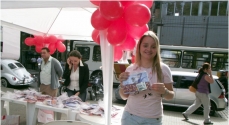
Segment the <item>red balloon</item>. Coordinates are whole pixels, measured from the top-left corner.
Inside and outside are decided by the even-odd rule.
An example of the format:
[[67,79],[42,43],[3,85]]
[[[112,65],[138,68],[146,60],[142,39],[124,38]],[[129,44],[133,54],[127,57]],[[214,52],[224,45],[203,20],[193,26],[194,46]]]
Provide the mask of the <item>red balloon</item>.
[[122,4],[125,8],[134,3],[136,1],[132,0],[134,1],[121,1]]
[[49,37],[48,36],[44,36],[44,44],[49,44],[51,42],[49,41],[48,40]]
[[[128,34],[124,42],[120,45],[119,46],[121,49],[122,47],[122,50],[130,51],[133,50],[136,45],[136,41]],[[118,46],[117,45],[117,47],[118,47]]]
[[97,6],[101,5],[100,4],[100,1],[98,0],[90,0],[91,3]]
[[35,50],[37,53],[41,53],[41,51],[43,47],[42,45],[37,45],[35,46]]
[[49,47],[50,52],[56,51],[56,44],[52,43],[53,44],[49,44],[48,49]]
[[122,51],[123,50],[119,47],[114,47],[114,61],[119,61],[122,57],[122,53],[123,55]]
[[56,49],[55,51],[50,51],[50,53],[51,55],[55,53]]
[[29,37],[24,40],[26,41],[24,41],[27,46],[31,46],[34,45],[34,38],[30,37]]
[[44,42],[44,38],[41,36],[35,36],[34,39],[34,44],[37,45],[43,45]]
[[123,18],[121,18],[116,21],[114,21],[108,29],[107,32],[107,38],[108,42],[114,46],[121,44],[125,39],[127,35],[127,31],[126,24]]
[[129,24],[133,26],[139,26],[139,27],[143,26],[149,22],[151,15],[151,13],[148,7],[142,4],[133,4],[129,6],[128,6],[125,11],[124,18],[125,16],[125,21]]
[[56,36],[52,35],[50,35],[49,37],[48,35],[47,42],[48,40],[51,45],[53,43],[54,45],[57,41],[57,40]]
[[92,33],[92,37],[93,41],[99,44],[100,44],[99,30],[94,29]]
[[123,7],[120,1],[102,1],[100,2],[100,6],[99,8],[100,12],[103,16],[105,18],[108,20],[115,20],[119,18],[123,15],[124,9],[123,11]]
[[111,23],[112,22],[108,20],[103,17],[99,11],[99,9],[98,9],[92,14],[91,19],[91,23],[94,28],[98,30],[103,30],[109,27]]
[[149,1],[145,1],[139,0],[140,1],[136,1],[133,3],[138,3],[146,5],[148,8],[151,8],[153,4],[153,0]]
[[137,27],[133,26],[127,24],[128,33],[131,34],[129,35],[135,39],[139,40],[144,33],[149,30],[148,24],[145,24],[145,25],[141,27]]
[[66,47],[62,42],[58,42],[56,46],[58,51],[61,52],[65,52],[66,48]]

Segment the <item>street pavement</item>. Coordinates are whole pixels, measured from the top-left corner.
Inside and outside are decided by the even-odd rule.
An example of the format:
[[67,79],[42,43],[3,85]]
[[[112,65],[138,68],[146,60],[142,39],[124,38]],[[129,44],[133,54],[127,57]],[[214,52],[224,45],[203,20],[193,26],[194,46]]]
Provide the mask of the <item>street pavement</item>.
[[[163,121],[163,125],[203,125],[203,114],[201,114],[195,113],[189,116],[189,120],[188,121],[184,120],[183,116],[180,114],[187,109],[186,108],[174,107],[168,106],[164,106],[164,112]],[[20,125],[27,125],[26,122],[26,107],[22,105],[18,104],[11,103],[9,104],[10,108],[10,114],[13,115],[20,115]],[[214,124],[215,125],[228,125],[228,106],[225,110],[216,112],[217,113],[213,116],[211,116],[211,120]],[[113,104],[116,105],[123,107],[125,106],[125,102],[123,102],[117,101],[113,96]],[[2,92],[11,91],[11,92],[16,88],[8,88],[2,87],[1,90]],[[1,115],[2,115],[6,114],[6,110],[4,109],[1,110]],[[66,117],[63,113],[61,117],[62,120],[66,120]],[[88,100],[88,102],[92,104],[97,103],[97,101],[92,101]],[[37,84],[34,84],[29,87],[35,88],[37,88]],[[27,89],[28,87],[22,87],[18,88],[17,86],[17,89],[24,90],[22,89]],[[31,71],[30,70],[31,74],[37,73],[36,71]],[[42,125],[40,122],[38,125]]]

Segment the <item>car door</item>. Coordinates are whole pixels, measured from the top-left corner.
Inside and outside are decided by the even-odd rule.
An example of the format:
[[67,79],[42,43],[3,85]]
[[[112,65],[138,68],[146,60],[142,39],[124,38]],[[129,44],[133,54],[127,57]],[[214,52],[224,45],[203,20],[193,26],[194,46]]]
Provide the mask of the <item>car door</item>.
[[174,94],[174,98],[170,100],[167,100],[163,99],[163,104],[166,105],[174,105],[175,101],[176,94],[177,86],[176,88],[178,81],[179,83],[179,76],[173,76],[173,88]]
[[179,84],[177,85],[175,97],[175,105],[180,106],[189,106],[193,103],[195,99],[195,95],[194,93],[189,91],[189,89],[188,89],[191,84],[192,84],[195,79],[195,77],[189,76],[180,76],[181,79],[180,80]]

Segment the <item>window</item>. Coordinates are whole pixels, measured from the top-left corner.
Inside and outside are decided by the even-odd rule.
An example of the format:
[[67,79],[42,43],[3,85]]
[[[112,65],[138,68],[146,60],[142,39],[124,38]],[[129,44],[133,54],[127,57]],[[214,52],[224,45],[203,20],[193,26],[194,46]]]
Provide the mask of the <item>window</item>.
[[203,2],[202,15],[207,16],[209,15],[209,2]]
[[11,68],[9,69],[13,69],[17,68],[13,63],[9,63],[8,66]]
[[199,2],[197,1],[193,1],[192,4],[192,14],[190,15],[194,16],[198,16]]
[[100,46],[96,45],[98,46],[94,46],[93,51],[93,56],[92,60],[95,61],[101,61],[101,51]]
[[220,1],[219,4],[219,16],[228,16],[226,15],[227,11],[227,7],[228,1]]
[[207,62],[210,63],[210,53],[208,52],[204,52],[188,51],[184,51],[183,53],[182,64],[182,68],[195,69],[200,69],[198,68],[202,67],[203,63]]
[[213,53],[211,67],[212,65],[212,70],[216,71],[221,70],[228,70],[228,53]]
[[167,15],[170,16],[168,15],[173,16],[174,16],[174,2],[168,2],[167,5]]
[[177,50],[161,50],[161,55],[162,61],[170,67],[176,67],[176,68],[180,67],[180,63],[181,51]]
[[179,76],[173,76],[173,87],[176,88],[178,82]]
[[82,57],[82,61],[84,62],[89,60],[90,56],[90,48],[88,47],[79,46],[75,46],[74,50],[77,50],[81,53]]
[[183,15],[186,16],[190,16],[191,15],[190,11],[191,13],[191,2],[185,2],[184,4]]
[[188,86],[192,86],[190,85],[194,82],[195,78],[195,77],[186,76],[182,76],[181,79],[179,88],[189,89],[188,88],[190,87]]
[[24,66],[20,63],[14,63],[20,68],[24,68]]
[[[177,15],[177,16],[182,16],[183,15],[183,7],[184,7],[184,2],[181,1],[176,1],[175,14],[179,14],[179,15]],[[175,15],[176,16],[176,15]]]

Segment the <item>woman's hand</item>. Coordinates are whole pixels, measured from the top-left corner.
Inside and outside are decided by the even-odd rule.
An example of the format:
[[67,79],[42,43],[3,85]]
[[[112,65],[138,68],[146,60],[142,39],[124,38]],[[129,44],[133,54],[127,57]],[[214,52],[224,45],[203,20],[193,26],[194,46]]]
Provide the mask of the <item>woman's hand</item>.
[[164,99],[169,100],[173,99],[174,96],[173,85],[172,83],[164,83],[166,84],[162,83],[154,83],[152,86],[152,90],[153,90],[158,93],[161,94]]
[[129,72],[124,72],[119,75],[120,86],[119,93],[122,99],[125,100],[128,98],[129,94],[124,94],[123,89],[123,81],[127,80],[129,76]]
[[167,88],[165,87],[164,83],[154,83],[152,86],[152,90],[153,90],[160,94],[164,94],[165,93]]
[[128,79],[129,75],[129,72],[124,72],[120,74],[119,77],[119,81],[122,82]]
[[67,62],[68,66],[69,64],[69,69],[71,69],[72,65],[71,61],[68,57]]
[[210,69],[208,69],[208,74],[211,75],[212,75],[212,70]]
[[78,92],[74,95],[76,96],[79,96],[80,92]]

